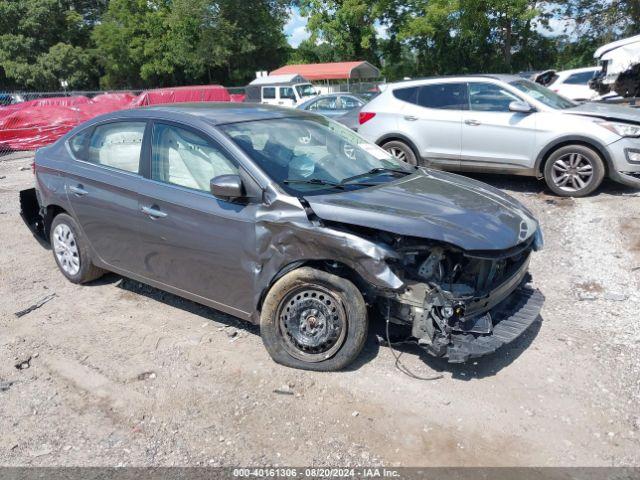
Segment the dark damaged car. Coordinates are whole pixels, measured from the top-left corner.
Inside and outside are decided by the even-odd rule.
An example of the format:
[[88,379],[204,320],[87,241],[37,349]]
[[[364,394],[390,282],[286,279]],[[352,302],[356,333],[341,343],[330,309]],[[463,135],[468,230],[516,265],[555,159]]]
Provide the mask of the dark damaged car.
[[406,165],[344,127],[314,114],[274,107],[237,104],[182,104],[119,112],[100,117],[78,127],[51,146],[38,151],[35,162],[36,189],[22,192],[23,215],[50,240],[59,270],[72,282],[84,284],[109,270],[259,324],[263,343],[275,361],[287,366],[316,370],[335,370],[347,366],[359,355],[367,336],[369,315],[381,316],[388,322],[405,326],[414,340],[431,354],[458,363],[490,353],[520,336],[537,318],[544,298],[531,285],[527,270],[532,252],[542,247],[541,229],[531,213],[517,201],[482,183],[459,176]]

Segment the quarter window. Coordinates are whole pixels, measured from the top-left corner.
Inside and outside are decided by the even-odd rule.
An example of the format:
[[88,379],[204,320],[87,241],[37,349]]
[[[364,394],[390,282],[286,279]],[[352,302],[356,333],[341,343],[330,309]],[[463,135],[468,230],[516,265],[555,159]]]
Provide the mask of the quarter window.
[[152,179],[171,184],[208,192],[211,179],[217,176],[227,174],[238,174],[238,169],[234,162],[224,153],[220,147],[211,141],[191,131],[170,125],[159,123],[155,123],[153,129],[152,152]]
[[74,157],[80,160],[88,161],[87,148],[88,141],[92,130],[91,128],[87,128],[74,136],[70,139],[68,143],[69,147],[72,152]]
[[509,106],[512,101],[521,101],[521,99],[512,93],[498,85],[487,83],[469,83],[469,93],[470,107],[472,111],[499,112],[509,112]]
[[115,122],[97,126],[92,135],[89,144],[87,162],[103,165],[133,173],[138,173],[139,169],[141,151],[146,122]]
[[457,110],[469,110],[467,87],[466,83],[446,83],[444,84],[433,84],[421,86],[418,92],[417,104],[423,107],[438,109]]
[[411,87],[407,88],[402,88],[393,90],[393,95],[398,99],[407,102],[415,104],[417,103],[417,95],[418,87]]
[[275,87],[263,87],[262,92],[262,98],[265,99],[275,99],[276,97],[276,91]]

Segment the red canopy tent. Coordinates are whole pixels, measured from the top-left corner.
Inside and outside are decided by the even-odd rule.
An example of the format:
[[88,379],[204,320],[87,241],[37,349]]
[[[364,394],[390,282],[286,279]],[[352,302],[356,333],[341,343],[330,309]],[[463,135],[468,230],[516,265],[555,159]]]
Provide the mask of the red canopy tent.
[[214,101],[229,102],[231,98],[227,90],[223,86],[217,85],[207,85],[203,86],[189,86],[158,89],[142,92],[131,106],[142,106],[168,103],[187,102],[209,102]]
[[297,74],[311,81],[318,80],[358,79],[371,78],[376,78],[380,76],[380,71],[376,67],[365,61],[354,61],[352,62],[339,62],[327,63],[307,64],[287,65],[271,72],[270,75]]
[[[224,87],[215,85],[167,88],[145,91],[137,97],[129,93],[102,94],[90,99],[84,96],[44,98],[0,108],[0,148],[8,148],[12,150],[33,150],[52,143],[77,125],[96,116],[114,111],[148,105],[167,103],[213,101],[230,102],[232,98]],[[236,96],[232,101],[241,101],[241,97]]]

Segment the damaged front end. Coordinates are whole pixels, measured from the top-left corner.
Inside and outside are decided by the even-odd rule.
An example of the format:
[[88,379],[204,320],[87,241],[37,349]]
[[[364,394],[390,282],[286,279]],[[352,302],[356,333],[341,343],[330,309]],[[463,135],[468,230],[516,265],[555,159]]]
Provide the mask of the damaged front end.
[[535,235],[513,248],[505,251],[473,252],[465,251],[451,245],[399,237],[395,239],[395,249],[403,259],[395,265],[395,270],[405,283],[404,289],[379,300],[379,307],[390,322],[411,327],[411,336],[432,355],[447,358],[450,363],[458,363],[489,354],[519,337],[538,318],[544,299],[541,293],[529,286],[530,278],[528,268],[531,252],[541,247],[542,239],[539,230]]

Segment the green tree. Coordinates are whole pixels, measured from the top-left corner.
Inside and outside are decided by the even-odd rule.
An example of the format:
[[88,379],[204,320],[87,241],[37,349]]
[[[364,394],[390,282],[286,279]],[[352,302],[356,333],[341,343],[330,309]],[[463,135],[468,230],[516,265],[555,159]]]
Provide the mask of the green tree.
[[105,5],[102,1],[93,2],[66,0],[0,0],[0,70],[5,80],[4,88],[59,89],[61,80],[67,81],[70,88],[85,88],[95,86],[97,77],[89,47],[91,30]]
[[[600,39],[603,43],[640,33],[640,0],[566,0],[566,1],[554,4],[556,15],[576,21],[580,35]],[[580,44],[580,39],[574,41]]]
[[285,0],[247,0],[240,6],[235,0],[155,0],[112,0],[101,24],[97,26],[93,35],[100,64],[105,71],[100,83],[106,87],[162,86],[217,82],[227,84],[241,84],[254,76],[255,70],[270,70],[284,63],[289,49],[283,31],[287,13]]
[[302,15],[308,18],[307,28],[311,33],[310,42],[326,42],[335,53],[336,60],[366,60],[375,64],[379,63],[377,40],[375,25],[378,13],[375,2],[371,0],[299,0],[298,4]]

